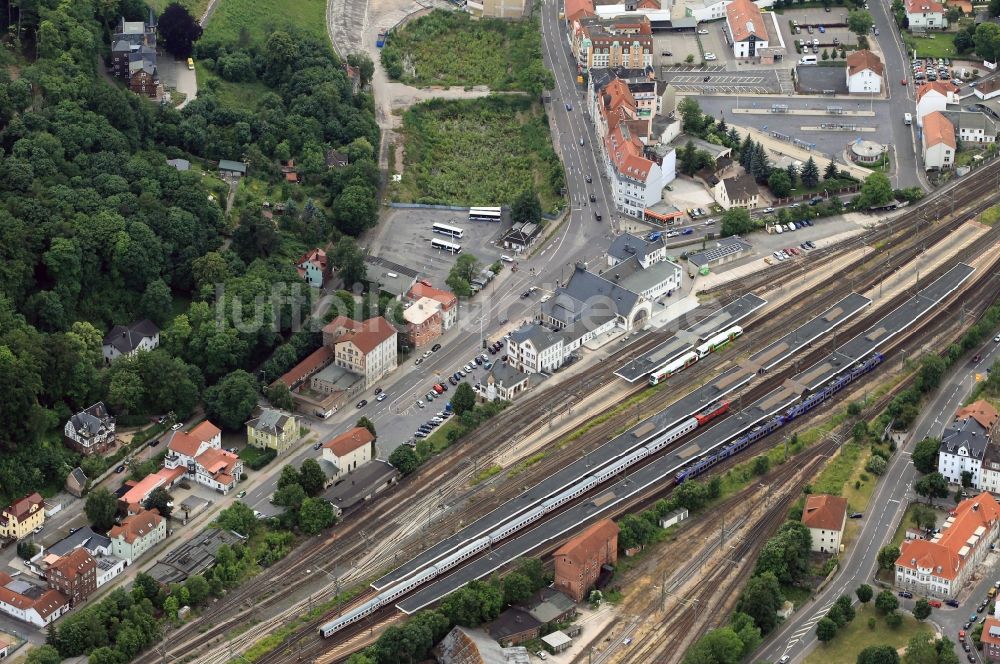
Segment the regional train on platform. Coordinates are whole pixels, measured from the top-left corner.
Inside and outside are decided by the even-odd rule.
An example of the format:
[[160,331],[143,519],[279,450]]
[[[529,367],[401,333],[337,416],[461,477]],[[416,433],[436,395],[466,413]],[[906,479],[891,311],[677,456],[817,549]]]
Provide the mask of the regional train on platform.
[[682,354],[661,367],[651,372],[649,380],[650,385],[654,385],[687,368],[709,354],[721,349],[743,334],[743,329],[739,325],[735,325],[714,335],[697,347]]

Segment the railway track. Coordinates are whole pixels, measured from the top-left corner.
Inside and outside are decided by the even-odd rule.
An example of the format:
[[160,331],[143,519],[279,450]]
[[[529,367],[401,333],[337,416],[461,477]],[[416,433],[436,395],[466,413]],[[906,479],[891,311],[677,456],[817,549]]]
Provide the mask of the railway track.
[[[309,637],[305,630],[283,643],[284,647],[261,660],[265,662],[278,662],[295,661],[290,654],[295,652],[295,657],[304,656],[309,659],[318,654],[328,645],[316,636]],[[338,640],[346,638],[347,644],[334,646],[320,661],[334,661],[349,654],[357,647],[353,644],[359,636],[381,622],[383,616],[391,616],[394,612],[391,606],[387,606],[364,623],[353,626],[338,634]],[[752,389],[747,398],[752,400],[762,396],[784,380],[791,371],[786,369]],[[996,284],[999,279],[997,275],[991,275],[984,279],[985,285],[977,285],[974,292],[978,295],[997,292]],[[625,512],[631,511],[641,504],[651,502],[657,496],[644,496],[616,509],[614,513],[607,515],[613,517]],[[954,318],[946,315],[954,308],[954,303],[940,310],[932,320],[944,320],[948,324],[953,324]],[[817,446],[809,453],[819,460],[821,454],[829,454],[832,450],[826,448],[836,443],[829,442]],[[738,558],[743,558],[756,543],[749,540],[741,543],[737,550]],[[909,295],[902,294],[879,308],[888,312]],[[862,332],[870,323],[866,321],[857,321],[848,336]],[[717,592],[721,579],[703,586],[701,593]],[[816,360],[827,351],[821,347],[809,353],[808,360]],[[769,518],[781,518],[772,527],[779,525],[787,509],[786,505]],[[749,569],[741,569],[739,574],[732,582],[737,584],[749,573]],[[984,296],[975,298],[984,310],[990,298]],[[788,465],[788,472],[801,470],[804,459],[800,463]],[[323,616],[309,625],[314,630],[329,617]],[[908,332],[901,342],[913,338],[918,328]],[[677,628],[682,633],[689,629],[685,619]],[[762,522],[753,531],[760,532],[769,525]],[[700,611],[704,611],[707,600],[700,603]],[[544,528],[544,522],[534,527]],[[584,502],[589,497],[585,496],[579,499]],[[685,444],[680,440],[675,446]],[[943,267],[938,270],[942,272],[948,268]],[[723,575],[721,570],[715,574]]]
[[[188,638],[174,641],[173,654],[187,654],[209,642],[218,640],[235,622],[271,604],[281,596],[272,590],[279,585],[286,591],[301,587],[308,582],[297,577],[302,566],[330,559],[335,541],[347,548],[336,551],[338,559],[353,560],[369,551],[371,543],[396,534],[409,504],[384,505],[382,500],[376,524],[357,517],[341,528],[335,536],[300,547],[270,572],[234,591],[205,617],[210,624],[218,619],[221,623]],[[455,472],[453,457],[472,448],[480,449],[498,440],[507,440],[594,390],[600,389],[614,381],[613,370],[630,356],[643,352],[664,341],[667,336],[653,334],[618,352],[597,370],[570,378],[560,387],[530,395],[510,417],[501,417],[490,430],[476,433],[454,448],[455,454],[446,454],[431,461],[422,470],[423,482],[435,477],[460,477],[451,486],[463,484],[465,479]],[[923,249],[946,235],[969,217],[968,210],[963,208],[965,213],[948,222],[936,226],[931,221],[914,233],[896,228],[896,234],[903,236],[895,251],[885,247],[875,252],[885,252],[885,263],[867,256],[847,267],[861,270],[855,283],[828,290],[823,298],[803,298],[798,308],[816,308],[822,300],[831,301],[854,286],[877,283],[878,277],[899,268]],[[585,448],[588,444],[601,442],[622,425],[621,418],[611,418],[577,441],[574,448]],[[990,185],[977,180],[977,187],[969,187],[960,199],[982,200],[993,192]],[[566,461],[565,455],[554,455],[537,466],[538,475]],[[455,519],[437,524],[427,536],[435,536],[454,528],[454,522],[469,515],[456,515]],[[891,228],[866,233],[864,240],[877,242],[894,237]],[[372,572],[393,562],[394,558],[383,556],[363,568]],[[653,395],[645,408],[654,409],[665,404],[669,395]],[[705,366],[690,374],[691,383],[705,378],[713,368]],[[784,316],[771,318],[770,331],[781,329],[788,325]],[[494,492],[493,506],[503,502],[512,492]],[[945,208],[938,202],[925,209],[926,218]],[[825,252],[825,260],[833,260],[845,250]],[[630,396],[642,389],[641,385],[625,389],[624,396]],[[487,501],[476,503],[477,513],[486,513]],[[317,603],[332,593],[322,591],[315,596]],[[725,300],[739,295],[731,291],[725,293]],[[366,523],[372,531],[365,533],[359,523]],[[980,203],[971,207],[985,208],[990,203]],[[362,512],[371,512],[369,504]],[[365,575],[355,574],[359,581]],[[345,578],[343,585],[353,581]],[[957,206],[957,200],[948,199]]]

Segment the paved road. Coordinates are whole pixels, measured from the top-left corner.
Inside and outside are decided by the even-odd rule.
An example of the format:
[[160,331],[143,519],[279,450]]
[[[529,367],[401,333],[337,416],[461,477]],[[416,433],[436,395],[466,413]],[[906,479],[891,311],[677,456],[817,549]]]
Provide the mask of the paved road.
[[[843,560],[841,570],[828,587],[798,611],[767,641],[754,658],[758,662],[776,662],[784,655],[790,656],[792,662],[802,661],[816,645],[815,626],[839,595],[848,594],[856,601],[854,591],[861,583],[871,583],[875,572],[877,552],[890,540],[910,500],[916,498],[911,488],[918,476],[909,458],[915,443],[927,436],[939,436],[961,403],[973,389],[976,372],[984,372],[1000,354],[1000,346],[989,340],[982,348],[983,360],[976,366],[967,360],[951,371],[934,398],[925,408],[915,424],[910,437],[894,456],[872,497],[864,517],[864,524],[852,547]],[[935,611],[932,617],[952,639],[956,639],[957,630],[986,594],[985,588],[992,582],[992,576],[987,576],[966,603],[958,609],[943,608]],[[913,601],[902,600],[903,608],[912,608]],[[959,649],[963,661],[966,654]]]

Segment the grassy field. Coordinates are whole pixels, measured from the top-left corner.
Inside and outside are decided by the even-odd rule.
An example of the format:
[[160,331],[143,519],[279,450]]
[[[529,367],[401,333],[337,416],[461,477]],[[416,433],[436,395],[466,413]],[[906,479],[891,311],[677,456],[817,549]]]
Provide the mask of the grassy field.
[[416,20],[393,32],[381,53],[382,61],[390,77],[418,86],[461,86],[486,85],[495,90],[527,90],[541,71],[541,52],[540,27],[537,19],[516,22],[493,19],[473,20],[467,13],[437,10]]
[[273,91],[264,84],[258,81],[248,82],[228,82],[202,66],[196,64],[196,76],[199,89],[203,89],[210,84],[218,87],[217,95],[221,103],[226,107],[253,110],[264,94]]
[[[897,629],[888,628],[883,617],[877,613],[872,605],[858,609],[855,619],[839,631],[833,640],[825,644],[821,644],[805,659],[805,664],[851,664],[856,661],[858,655],[864,648],[874,645],[890,645],[898,649],[906,646],[911,638],[920,631],[932,631],[929,626],[916,620],[908,614],[903,614],[903,624]],[[873,616],[877,618],[875,629],[868,629],[868,619]]]
[[921,58],[931,57],[936,58],[951,58],[957,56],[957,51],[954,46],[954,33],[936,33],[932,35],[916,36],[904,31],[902,34],[904,42],[910,51],[916,50],[917,56]]
[[199,20],[204,13],[210,0],[148,0],[146,4],[152,8],[155,14],[160,15],[166,7],[176,1],[187,9],[196,20]]
[[[264,42],[272,32],[279,30],[294,30],[319,39],[326,39],[325,0],[297,0],[293,2],[276,2],[272,0],[220,0],[205,28],[202,40],[208,42],[237,43],[242,39],[250,43]],[[205,0],[187,0],[191,2],[202,2]]]
[[404,132],[406,137],[405,164],[401,182],[393,184],[392,196],[395,201],[459,205],[510,205],[519,193],[532,188],[538,193],[544,211],[553,210],[561,199],[559,192],[564,183],[563,169],[551,145],[546,116],[538,103],[522,96],[503,95],[471,100],[435,100],[414,106],[404,114]]

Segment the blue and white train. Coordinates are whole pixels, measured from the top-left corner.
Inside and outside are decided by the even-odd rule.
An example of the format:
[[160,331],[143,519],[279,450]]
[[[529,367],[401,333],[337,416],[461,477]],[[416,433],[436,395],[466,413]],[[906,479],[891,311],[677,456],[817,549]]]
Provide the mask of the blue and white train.
[[[613,478],[647,457],[655,454],[674,441],[697,429],[699,425],[698,417],[690,417],[648,442],[584,478],[530,510],[479,538],[470,542],[430,567],[388,588],[368,602],[321,626],[318,631],[322,637],[328,637],[390,604],[410,591],[439,576],[463,561],[491,547],[561,506]],[[716,453],[692,463],[675,475],[677,483],[690,479],[722,460],[738,452],[826,400],[857,378],[869,372],[881,363],[883,356],[877,353],[868,360],[858,365],[819,391],[723,447]]]

